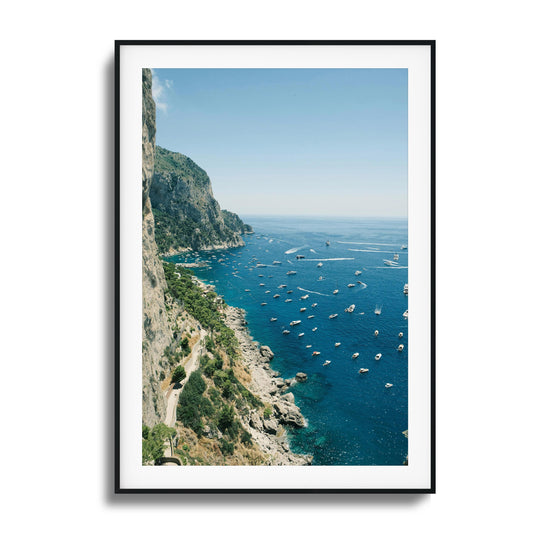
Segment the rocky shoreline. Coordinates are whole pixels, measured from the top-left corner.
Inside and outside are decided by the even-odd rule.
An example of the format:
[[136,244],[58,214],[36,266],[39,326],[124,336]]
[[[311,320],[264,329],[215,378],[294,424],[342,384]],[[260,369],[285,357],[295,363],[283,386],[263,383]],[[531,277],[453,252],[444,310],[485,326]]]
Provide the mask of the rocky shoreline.
[[306,426],[307,422],[294,402],[294,395],[287,390],[295,383],[306,381],[307,377],[304,373],[298,373],[293,379],[283,379],[269,366],[274,354],[268,346],[260,346],[250,335],[245,318],[245,310],[229,306],[225,310],[225,324],[233,330],[240,344],[243,362],[250,373],[252,380],[249,386],[250,390],[265,403],[272,406],[272,413],[270,417],[265,417],[255,409],[246,417],[241,417],[241,421],[261,450],[272,457],[272,465],[310,465],[313,459],[311,455],[302,455],[291,453],[289,446],[285,426],[302,427]]

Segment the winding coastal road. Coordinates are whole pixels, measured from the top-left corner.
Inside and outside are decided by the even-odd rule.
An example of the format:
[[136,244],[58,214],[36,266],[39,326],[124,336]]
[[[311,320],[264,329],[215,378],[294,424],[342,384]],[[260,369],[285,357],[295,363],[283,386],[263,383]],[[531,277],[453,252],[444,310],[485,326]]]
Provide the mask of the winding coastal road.
[[181,381],[181,387],[171,389],[168,399],[165,424],[170,427],[174,427],[176,420],[176,409],[181,391],[183,390],[183,386],[187,383],[191,373],[199,367],[199,358],[203,351],[203,345],[202,341],[208,332],[201,330],[199,338],[191,350],[191,353],[188,359],[183,365],[187,376]]

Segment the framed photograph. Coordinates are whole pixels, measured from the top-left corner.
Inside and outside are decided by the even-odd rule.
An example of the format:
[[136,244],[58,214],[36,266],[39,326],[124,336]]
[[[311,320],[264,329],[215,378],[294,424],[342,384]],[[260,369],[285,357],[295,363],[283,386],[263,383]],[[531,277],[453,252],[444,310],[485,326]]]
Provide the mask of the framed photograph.
[[116,46],[116,430],[115,492],[122,493],[274,492],[434,493],[435,485],[435,41],[117,41]]

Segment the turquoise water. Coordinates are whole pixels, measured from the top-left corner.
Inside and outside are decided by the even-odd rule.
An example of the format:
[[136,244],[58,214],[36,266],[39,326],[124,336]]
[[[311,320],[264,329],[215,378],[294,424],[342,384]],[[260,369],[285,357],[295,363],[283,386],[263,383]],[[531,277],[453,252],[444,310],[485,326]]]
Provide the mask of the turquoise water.
[[[290,431],[291,449],[296,452],[314,454],[314,465],[402,465],[407,455],[407,438],[401,433],[408,428],[407,412],[408,382],[408,321],[402,315],[408,307],[408,297],[402,291],[408,280],[408,249],[401,245],[407,245],[407,221],[395,219],[313,219],[269,217],[242,217],[254,228],[255,234],[244,236],[245,246],[237,249],[191,254],[170,258],[174,261],[207,261],[209,266],[193,269],[199,278],[216,286],[216,290],[230,305],[245,308],[250,331],[255,340],[271,347],[275,355],[271,364],[285,379],[301,371],[308,374],[308,381],[292,387],[296,402],[308,422],[308,427]],[[385,265],[384,260],[393,260],[396,252],[398,256],[397,265]],[[352,314],[344,311],[352,304],[356,305]],[[301,324],[290,326],[290,321],[301,320]],[[357,372],[363,367],[369,370],[364,375]],[[404,351],[398,352],[398,344],[404,344]],[[267,266],[257,268],[257,262]],[[381,307],[381,315],[374,312]],[[382,359],[374,359],[379,352]]]

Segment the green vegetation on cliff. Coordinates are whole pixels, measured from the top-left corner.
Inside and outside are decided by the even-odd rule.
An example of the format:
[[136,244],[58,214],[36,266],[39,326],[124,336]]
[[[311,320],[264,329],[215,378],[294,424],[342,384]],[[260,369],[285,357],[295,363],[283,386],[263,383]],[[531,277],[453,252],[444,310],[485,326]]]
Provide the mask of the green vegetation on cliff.
[[226,210],[222,210],[213,196],[210,179],[205,171],[185,155],[156,146],[154,176],[150,191],[150,196],[155,222],[155,237],[160,253],[165,253],[173,249],[188,248],[196,250],[209,248],[214,246],[227,247],[234,247],[242,245],[241,234],[253,231],[250,226],[243,223],[239,216]]

